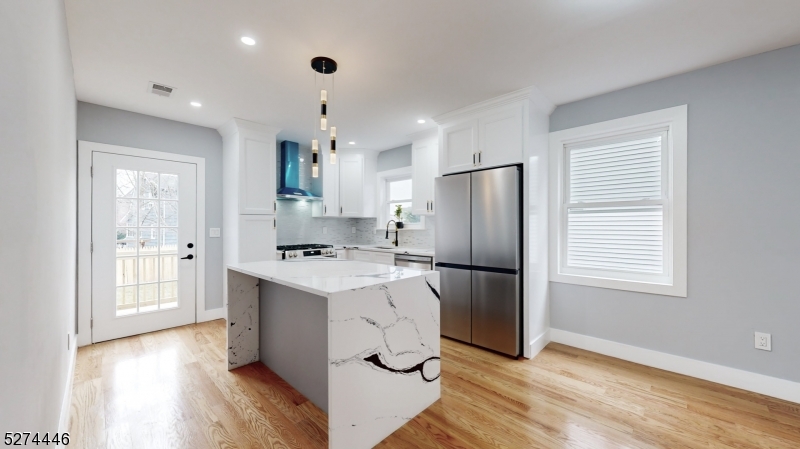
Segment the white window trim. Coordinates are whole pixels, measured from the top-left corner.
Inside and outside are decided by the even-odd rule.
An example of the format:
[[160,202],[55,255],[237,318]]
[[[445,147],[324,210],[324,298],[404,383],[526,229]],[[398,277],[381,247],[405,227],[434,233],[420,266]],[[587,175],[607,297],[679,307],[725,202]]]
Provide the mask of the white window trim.
[[[387,197],[388,193],[386,187],[387,181],[406,178],[412,178],[412,167],[408,166],[390,170],[382,171],[377,173],[377,184],[378,188],[377,203],[377,218],[376,229],[381,230],[385,230],[387,221],[393,219],[386,214],[385,207],[387,201]],[[425,230],[425,217],[420,215],[420,223],[412,225],[406,223],[403,231]]]
[[[622,290],[681,297],[687,297],[687,185],[688,109],[687,105],[675,107],[550,133],[549,149],[550,153],[549,173],[550,185],[549,212],[550,220],[549,245],[550,281],[555,282]],[[605,278],[600,275],[593,276],[565,273],[562,268],[563,252],[562,243],[565,230],[562,216],[565,200],[565,146],[591,140],[608,139],[619,135],[658,130],[668,128],[669,174],[668,182],[669,214],[671,237],[671,259],[671,279],[662,283]]]

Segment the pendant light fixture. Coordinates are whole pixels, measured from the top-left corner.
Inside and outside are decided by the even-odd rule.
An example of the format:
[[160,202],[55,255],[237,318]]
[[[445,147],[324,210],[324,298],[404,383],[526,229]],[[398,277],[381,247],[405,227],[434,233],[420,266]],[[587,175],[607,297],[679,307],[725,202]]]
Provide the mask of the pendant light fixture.
[[[322,74],[322,88],[320,92],[320,108],[319,129],[323,131],[327,130],[328,114],[328,93],[325,89],[325,75],[329,75],[333,76],[337,69],[337,63],[332,59],[325,57],[316,57],[311,60],[311,67],[318,73]],[[315,137],[312,141],[312,177],[318,177],[318,159],[319,143],[316,137],[316,124],[313,131]],[[335,145],[336,137],[336,127],[331,125],[330,134],[331,143],[330,152],[330,164],[336,164],[336,149]],[[316,88],[316,73],[315,75],[315,90]],[[333,81],[332,83],[332,95],[333,93]]]

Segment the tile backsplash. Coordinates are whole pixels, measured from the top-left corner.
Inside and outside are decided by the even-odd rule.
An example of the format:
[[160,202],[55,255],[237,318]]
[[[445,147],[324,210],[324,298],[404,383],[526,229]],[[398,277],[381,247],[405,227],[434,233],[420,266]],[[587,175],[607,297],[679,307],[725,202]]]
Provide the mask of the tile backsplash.
[[[377,218],[312,218],[311,213],[312,202],[302,201],[282,200],[278,202],[277,217],[277,245],[309,243],[347,245],[389,244],[393,236],[392,232],[389,240],[385,240],[385,228],[377,230]],[[400,230],[400,245],[419,248],[434,248],[434,236],[435,222],[434,217],[426,217],[426,230]],[[323,227],[327,232],[323,235]]]

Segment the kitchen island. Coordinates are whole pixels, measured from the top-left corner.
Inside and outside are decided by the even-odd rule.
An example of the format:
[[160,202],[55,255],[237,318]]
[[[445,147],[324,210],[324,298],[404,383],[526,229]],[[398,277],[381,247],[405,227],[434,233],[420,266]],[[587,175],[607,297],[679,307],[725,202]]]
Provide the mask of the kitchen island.
[[371,448],[440,398],[440,363],[439,276],[437,272],[331,258],[228,264],[228,370],[261,361],[328,414],[328,439],[330,448]]

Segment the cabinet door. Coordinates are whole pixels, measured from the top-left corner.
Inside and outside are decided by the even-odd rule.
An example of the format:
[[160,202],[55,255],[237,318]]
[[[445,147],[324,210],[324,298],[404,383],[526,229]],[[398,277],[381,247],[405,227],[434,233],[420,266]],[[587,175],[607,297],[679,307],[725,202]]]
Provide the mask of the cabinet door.
[[523,162],[523,115],[521,106],[513,106],[480,118],[478,131],[479,139],[479,166],[487,167],[518,163]]
[[251,262],[272,260],[276,260],[276,217],[263,215],[239,215],[239,262]]
[[395,265],[394,260],[394,253],[374,253],[374,262],[376,263],[388,265]]
[[430,142],[419,143],[415,142],[412,146],[412,213],[416,215],[427,215],[430,211],[430,203],[433,197],[430,188],[432,173],[429,166],[430,160]]
[[353,260],[359,261],[370,262],[374,262],[374,253],[373,252],[357,250],[353,250]]
[[441,170],[443,174],[456,172],[470,170],[474,167],[473,157],[477,153],[478,141],[478,120],[470,120],[468,121],[444,126],[442,129],[442,165]]
[[427,187],[428,195],[431,203],[429,208],[428,215],[435,215],[435,180],[438,175],[439,154],[438,147],[438,141],[433,141],[428,150],[428,161],[427,165],[428,169]]
[[329,151],[322,150],[319,155],[321,162],[322,168],[321,172],[323,189],[323,200],[320,202],[315,202],[312,206],[312,217],[339,217],[339,163],[335,164],[330,164],[330,158]]
[[358,154],[353,154],[349,155],[342,155],[338,158],[339,172],[339,215],[345,217],[359,217],[363,215],[364,187],[364,160],[362,155]]
[[268,142],[246,138],[242,138],[240,149],[239,210],[239,214],[258,215],[274,215],[276,210],[276,163],[275,142]]

